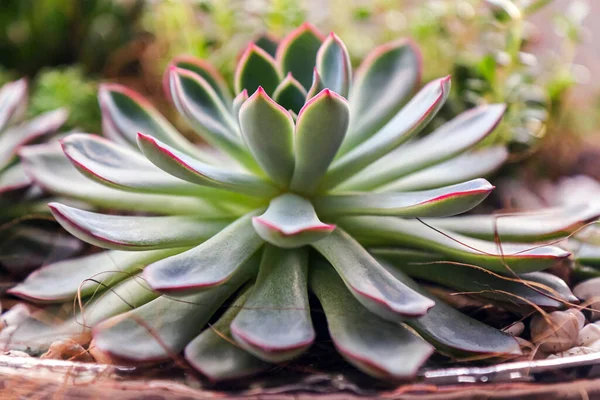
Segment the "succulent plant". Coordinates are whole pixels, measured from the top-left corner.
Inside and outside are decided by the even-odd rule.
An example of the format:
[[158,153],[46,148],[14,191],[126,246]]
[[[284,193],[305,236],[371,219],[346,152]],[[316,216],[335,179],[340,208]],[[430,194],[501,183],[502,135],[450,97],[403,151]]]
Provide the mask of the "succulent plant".
[[55,132],[66,121],[67,112],[63,109],[48,112],[28,121],[21,121],[27,109],[27,82],[22,79],[4,85],[0,89],[0,249],[0,264],[13,273],[22,274],[30,271],[32,267],[38,266],[44,262],[60,259],[63,256],[70,256],[80,248],[80,242],[67,235],[57,233],[57,226],[46,221],[27,221],[26,216],[42,212],[47,213],[46,204],[48,200],[43,198],[40,188],[35,186],[24,170],[23,164],[18,161],[17,152],[23,145],[40,140]]
[[92,350],[120,359],[144,362],[165,360],[182,351],[191,365],[215,381],[252,374],[303,354],[315,340],[308,291],[315,293],[326,315],[331,339],[341,355],[358,368],[376,377],[399,379],[413,376],[436,348],[446,354],[519,355],[519,345],[511,336],[460,313],[415,283],[409,276],[486,296],[521,312],[531,304],[555,309],[575,299],[563,281],[542,271],[569,256],[568,251],[538,242],[566,235],[599,213],[593,209],[556,210],[505,225],[500,217],[498,233],[494,216],[451,217],[476,207],[494,187],[480,176],[489,174],[507,158],[505,147],[472,149],[495,128],[505,110],[502,104],[473,108],[423,138],[412,139],[436,114],[449,93],[449,76],[426,84],[409,100],[419,83],[421,62],[418,51],[410,41],[395,41],[373,51],[353,75],[345,45],[334,34],[324,37],[306,23],[281,41],[274,56],[251,43],[239,60],[234,85],[235,99],[216,70],[203,61],[185,57],[174,60],[165,75],[165,90],[181,114],[211,147],[196,145],[182,137],[143,97],[120,85],[104,84],[99,93],[105,135],[114,141],[87,134],[74,134],[62,140],[62,149],[48,144],[25,148],[20,153],[33,179],[49,190],[103,208],[119,210],[126,215],[92,212],[57,203],[49,204],[55,217],[73,235],[110,251],[45,266],[10,292],[35,302],[52,304],[48,310],[65,313],[61,305],[81,299],[79,313],[57,327],[32,318],[1,332],[9,346],[42,352],[54,338],[93,332]]

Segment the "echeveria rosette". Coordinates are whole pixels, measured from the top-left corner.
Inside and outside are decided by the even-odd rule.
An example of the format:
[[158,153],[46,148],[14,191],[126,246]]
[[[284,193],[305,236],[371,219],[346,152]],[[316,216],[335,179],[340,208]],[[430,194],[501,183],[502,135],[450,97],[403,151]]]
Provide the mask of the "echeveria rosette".
[[47,212],[47,199],[42,198],[43,193],[26,174],[23,166],[18,157],[18,151],[24,146],[30,143],[43,140],[58,130],[66,120],[68,115],[64,108],[45,113],[28,121],[22,121],[27,108],[28,98],[27,82],[23,79],[3,85],[0,90],[0,264],[13,273],[21,276],[42,263],[70,256],[81,247],[80,242],[57,231],[56,225],[39,219],[34,221],[32,216]]
[[[405,268],[415,262],[450,261],[479,265],[483,270],[457,269],[466,276],[490,269],[485,288],[515,292],[525,301],[552,308],[574,299],[563,282],[541,271],[570,255],[558,247],[527,244],[532,238],[568,232],[573,224],[560,224],[499,248],[492,239],[468,238],[449,228],[431,229],[415,218],[441,221],[474,208],[494,187],[482,177],[505,162],[505,148],[472,149],[495,128],[503,113],[503,105],[485,106],[470,110],[422,139],[414,138],[440,108],[449,93],[449,77],[429,82],[411,100],[410,96],[420,84],[420,56],[410,41],[395,41],[374,51],[353,75],[345,45],[334,34],[324,37],[307,23],[282,40],[274,56],[252,43],[240,58],[234,84],[237,95],[232,97],[219,73],[204,62],[187,57],[175,60],[164,75],[169,98],[202,139],[218,150],[196,146],[185,139],[149,103],[130,90],[114,84],[102,87],[99,96],[106,134],[121,145],[93,135],[75,134],[61,141],[65,156],[50,146],[32,148],[23,155],[33,177],[50,190],[98,205],[128,212],[126,216],[106,215],[54,203],[49,205],[58,221],[72,234],[110,251],[43,267],[11,292],[37,302],[60,303],[81,295],[87,307],[58,330],[66,336],[81,331],[81,321],[93,332],[95,349],[124,360],[161,361],[183,351],[189,363],[215,381],[256,373],[305,352],[315,339],[308,302],[309,290],[317,295],[327,317],[330,335],[338,351],[357,368],[378,377],[396,379],[411,378],[436,347],[445,353],[503,355],[521,352],[514,338],[458,312],[420,288],[409,276],[436,281],[437,267]],[[24,324],[18,337],[30,346],[39,336],[39,324]],[[216,310],[234,296],[230,307],[210,329],[202,330]],[[502,277],[526,273],[528,284]],[[512,297],[495,296],[497,301],[514,302]],[[132,210],[154,215],[131,215]],[[42,339],[36,346],[43,348],[48,340]]]

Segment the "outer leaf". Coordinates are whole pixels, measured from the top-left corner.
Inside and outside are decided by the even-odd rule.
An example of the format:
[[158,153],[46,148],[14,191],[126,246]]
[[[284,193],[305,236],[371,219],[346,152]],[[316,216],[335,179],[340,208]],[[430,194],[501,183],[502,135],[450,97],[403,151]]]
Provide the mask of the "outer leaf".
[[349,110],[345,99],[325,88],[321,93],[309,100],[299,113],[296,126],[296,133],[294,137],[294,148],[296,156],[294,172],[291,185],[292,190],[302,193],[312,193],[327,170],[345,136],[349,119]]
[[201,185],[254,196],[264,197],[276,193],[277,189],[271,184],[255,176],[245,173],[231,171],[207,164],[192,158],[149,136],[138,134],[138,143],[140,148],[149,160],[161,169],[178,178]]
[[378,191],[385,192],[420,190],[432,189],[442,186],[455,184],[467,180],[488,176],[502,166],[508,157],[508,152],[504,146],[495,146],[469,152],[448,161],[433,166],[411,174],[378,188]]
[[262,258],[258,277],[247,302],[231,324],[231,332],[236,341],[245,349],[262,360],[270,362],[282,362],[296,357],[307,349],[314,342],[315,334],[311,321],[307,290],[308,256],[307,249],[286,250],[266,245]]
[[423,315],[435,304],[426,297],[421,295],[409,288],[401,281],[396,279],[387,271],[363,248],[352,237],[342,230],[338,229],[327,237],[312,245],[330,262],[340,275],[348,288],[359,302],[372,312],[388,320],[397,321],[407,317],[414,317]]
[[353,297],[344,287],[343,282],[330,267],[320,264],[311,270],[311,287],[318,297],[325,312],[331,337],[338,351],[351,363],[368,374],[383,378],[405,379],[415,376],[419,367],[427,360],[433,351],[433,347],[400,325],[381,319],[362,306]]
[[93,329],[93,333],[96,345],[99,349],[117,357],[138,361],[154,361],[170,359],[175,354],[180,353],[187,344],[200,333],[203,327],[225,300],[247,280],[255,269],[249,266],[233,276],[229,282],[191,295],[173,296],[164,295],[138,308],[104,321]]
[[273,100],[287,110],[291,110],[297,114],[305,103],[307,93],[305,88],[289,73],[286,77],[277,87],[273,94]]
[[340,185],[339,190],[371,190],[401,177],[455,157],[472,147],[489,135],[495,128],[501,119],[505,109],[505,104],[492,104],[478,107],[463,113],[424,138],[402,146],[378,160],[347,181]]
[[0,88],[0,131],[1,133],[7,125],[17,119],[24,110],[27,100],[27,82],[24,78],[16,81],[7,83]]
[[279,70],[273,57],[252,42],[243,54],[237,65],[234,80],[234,84],[235,92],[238,93],[245,89],[250,93],[254,93],[259,87],[263,87],[267,93],[273,93],[282,78]]
[[535,246],[513,243],[502,243],[501,249],[495,243],[467,237],[456,233],[442,230],[436,231],[420,222],[388,217],[345,217],[338,220],[339,224],[362,243],[371,246],[404,246],[431,251],[439,252],[453,260],[477,265],[502,274],[511,274],[507,267],[517,273],[533,272],[545,269],[568,257],[571,253],[554,246]]
[[307,89],[311,86],[312,73],[315,65],[317,53],[323,41],[324,37],[315,27],[308,23],[304,23],[293,31],[281,41],[277,50],[276,57],[283,73],[291,72],[294,77]]
[[466,266],[443,262],[445,256],[402,249],[373,249],[370,251],[379,261],[384,260],[412,277],[439,284],[463,292],[475,292],[482,296],[507,303],[509,305],[519,304],[521,309],[525,306],[529,306],[533,303],[543,307],[562,308],[565,302],[577,302],[577,299],[563,280],[553,275],[541,272],[537,272],[521,275],[522,281],[517,281],[517,277],[511,276],[507,279],[503,279],[484,271]]
[[234,222],[202,244],[176,256],[167,258],[148,266],[144,272],[144,277],[152,288],[159,291],[176,291],[197,288],[202,288],[221,285],[235,275],[237,271],[264,243],[254,231],[251,222],[251,215],[246,215]]
[[252,223],[257,233],[266,241],[280,247],[287,248],[293,248],[302,246],[319,240],[326,236],[335,229],[335,225],[325,224],[320,221],[311,203],[305,199],[294,194],[286,193],[272,200],[267,210],[263,215],[253,218]]
[[574,248],[574,254],[577,261],[582,264],[592,266],[596,268],[600,266],[600,246],[592,244],[586,243],[577,243],[573,246]]
[[175,216],[157,217],[109,215],[81,210],[58,203],[50,203],[49,205],[55,218],[67,231],[84,241],[108,249],[135,251],[193,246],[215,235],[229,224],[230,220],[219,219],[215,220],[189,216]]
[[321,46],[317,54],[316,61],[316,68],[319,74],[323,79],[324,86],[347,98],[350,90],[352,75],[352,68],[349,55],[345,45],[337,35],[330,33]]
[[243,138],[258,163],[267,174],[281,187],[287,187],[292,175],[294,166],[293,143],[294,122],[290,114],[283,107],[272,100],[260,86],[257,91],[244,103],[240,110],[239,119]]
[[49,192],[107,208],[140,212],[149,212],[165,214],[198,214],[211,215],[215,217],[232,215],[231,213],[197,197],[174,196],[151,194],[130,193],[110,188],[92,181],[81,174],[71,164],[63,153],[58,142],[34,146],[28,146],[20,151],[21,158],[27,173],[37,184]]
[[392,151],[405,142],[424,127],[437,113],[448,97],[450,86],[450,78],[447,77],[430,82],[397,114],[380,130],[363,143],[354,148],[334,162],[320,186],[321,190],[335,187],[345,180],[359,172],[373,162]]
[[102,84],[99,89],[98,98],[103,117],[102,121],[104,135],[116,142],[127,143],[137,149],[136,136],[139,131],[157,138],[184,152],[192,155],[206,162],[214,162],[214,156],[207,151],[196,147],[186,139],[140,94],[124,86],[116,84]]
[[254,40],[255,45],[259,47],[273,57],[275,57],[279,41],[277,38],[267,33],[261,35]]
[[326,88],[318,72],[316,66],[313,71],[313,77],[312,84],[307,93],[306,100],[307,102],[311,99]]
[[224,105],[231,104],[232,101],[226,81],[215,67],[205,60],[187,55],[182,55],[176,57],[170,62],[164,77],[163,82],[165,93],[169,94],[169,83],[168,70],[172,67],[188,70],[197,74],[203,78],[212,88],[219,97]]
[[251,289],[247,288],[217,321],[193,340],[185,347],[184,356],[191,365],[212,381],[230,380],[256,374],[269,369],[271,365],[252,355],[239,347],[234,341],[231,334],[230,324],[244,306]]
[[106,286],[110,286],[128,277],[133,273],[143,269],[148,264],[155,261],[181,252],[186,249],[167,249],[140,252],[118,251],[107,251],[77,258],[67,260],[44,266],[32,273],[21,283],[9,290],[11,294],[38,302],[56,302],[60,303],[72,300],[80,293],[83,298],[97,290],[101,290]]
[[442,188],[425,191],[398,193],[389,192],[383,193],[365,193],[330,195],[318,198],[314,200],[315,207],[319,215],[333,216],[338,215],[386,215],[404,217],[423,217],[430,216],[445,217],[462,213],[472,209],[484,200],[494,188],[486,179],[477,179],[460,184]]
[[249,97],[248,95],[248,91],[245,89],[237,95],[233,101],[233,114],[239,124],[239,112],[241,108],[242,105],[247,101]]
[[22,164],[18,163],[3,171],[0,175],[0,196],[8,196],[12,193],[21,191],[26,188],[30,186],[32,182],[30,178],[26,175],[24,170]]
[[341,150],[342,154],[354,148],[357,144],[361,143],[380,129],[400,110],[407,98],[419,84],[421,75],[421,56],[415,45],[411,41],[401,40],[386,44],[372,51],[365,59],[357,71],[354,85],[350,94],[352,119],[348,137]]

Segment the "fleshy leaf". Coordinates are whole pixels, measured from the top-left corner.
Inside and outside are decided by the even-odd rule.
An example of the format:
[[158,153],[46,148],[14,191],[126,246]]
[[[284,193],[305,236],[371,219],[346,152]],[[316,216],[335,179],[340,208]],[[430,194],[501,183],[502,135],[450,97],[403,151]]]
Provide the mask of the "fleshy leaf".
[[184,180],[201,185],[249,195],[263,197],[271,195],[277,192],[276,187],[261,178],[242,172],[236,172],[207,164],[186,155],[150,136],[138,134],[138,143],[140,148],[147,158],[158,167],[172,175]]
[[236,341],[245,349],[257,357],[268,362],[283,362],[296,357],[307,349],[314,342],[315,334],[311,320],[307,291],[308,253],[307,249],[286,250],[267,245],[264,249],[257,279],[246,303],[231,324],[231,332]]
[[247,101],[249,97],[248,95],[248,91],[245,89],[241,92],[234,98],[233,103],[233,107],[232,111],[234,116],[239,123],[239,112],[242,105]]
[[155,217],[110,215],[86,211],[71,207],[58,203],[50,203],[49,205],[55,218],[68,232],[84,241],[97,246],[110,249],[134,251],[193,246],[215,235],[229,224],[230,220],[215,219],[217,220],[204,219],[194,216],[159,216]]
[[316,56],[316,68],[323,81],[324,86],[348,99],[352,77],[352,68],[349,55],[345,45],[337,35],[331,33],[322,44]]
[[251,226],[251,214],[240,218],[200,245],[177,255],[157,262],[147,267],[144,272],[144,277],[154,290],[163,291],[177,291],[198,288],[202,288],[221,285],[232,277],[257,251],[264,243]]
[[281,187],[287,187],[292,176],[294,165],[293,143],[294,125],[292,117],[283,107],[272,100],[260,86],[257,91],[244,103],[239,112],[239,118],[242,135],[250,151],[264,171]]
[[312,84],[307,93],[306,99],[307,103],[308,101],[326,88],[315,66],[313,73],[313,77]]
[[187,250],[183,249],[171,249],[134,252],[126,251],[108,251],[71,259],[43,266],[31,274],[21,283],[9,290],[9,293],[19,297],[32,300],[36,302],[59,303],[71,300],[80,292],[81,296],[85,297],[97,290],[102,290],[104,286],[110,286],[128,277],[133,273],[143,269],[148,264],[155,261]]
[[511,274],[507,267],[517,273],[533,272],[545,269],[568,257],[570,253],[556,246],[535,246],[519,243],[502,243],[500,248],[496,243],[467,237],[456,233],[442,230],[435,230],[417,221],[388,217],[344,217],[337,220],[339,224],[361,243],[368,246],[407,246],[412,248],[439,252],[452,260],[473,264],[503,274]]
[[508,150],[503,146],[493,146],[469,152],[447,161],[408,175],[390,183],[378,188],[378,191],[400,191],[423,190],[436,188],[442,186],[455,184],[467,180],[484,177],[491,174],[504,164],[508,157]]
[[317,264],[311,271],[311,287],[319,299],[326,315],[329,331],[334,344],[338,351],[351,363],[368,374],[382,378],[405,379],[415,376],[419,368],[429,357],[433,351],[433,347],[402,326],[380,318],[372,313],[357,302],[344,286],[343,282],[329,266],[322,264]]
[[370,190],[407,175],[453,158],[474,146],[490,134],[502,118],[505,108],[505,104],[493,104],[478,107],[463,113],[422,139],[404,145],[371,164],[362,171],[339,186],[339,190],[349,191],[354,190]]
[[377,315],[389,320],[398,321],[408,317],[414,317],[423,315],[434,305],[433,301],[409,288],[401,281],[396,279],[387,271],[357,242],[349,235],[338,228],[327,237],[317,242],[312,244],[333,266],[340,275],[348,288],[361,304]]
[[21,163],[18,163],[14,165],[9,167],[0,174],[0,195],[4,196],[8,196],[13,192],[18,192],[23,190],[30,186],[32,182],[30,178],[26,174]]
[[344,143],[341,150],[342,154],[353,148],[371,136],[380,129],[399,111],[409,95],[416,89],[420,82],[421,74],[421,56],[415,45],[411,41],[401,40],[382,45],[371,52],[365,59],[357,71],[353,86],[349,96],[352,119],[347,140]]
[[317,53],[324,39],[323,35],[313,26],[308,23],[304,23],[286,36],[280,43],[276,54],[276,58],[284,74],[291,72],[294,78],[298,80],[306,89],[310,88],[312,79],[312,73],[315,65]]
[[450,88],[450,78],[446,77],[431,82],[422,89],[379,131],[332,163],[331,167],[320,186],[322,190],[332,188],[354,175],[381,157],[389,153],[408,140],[422,129],[437,113],[448,97]]
[[305,89],[297,80],[292,77],[290,72],[286,77],[277,87],[273,94],[273,100],[287,110],[291,110],[297,114],[305,103],[307,93]]
[[259,373],[273,366],[261,360],[242,349],[235,343],[231,333],[230,324],[244,306],[250,292],[252,288],[246,288],[221,317],[187,345],[184,350],[184,356],[191,365],[212,381],[232,380]]
[[280,247],[287,248],[293,248],[302,246],[319,240],[326,236],[335,229],[335,225],[326,224],[320,221],[311,203],[307,200],[299,196],[290,193],[286,193],[271,200],[269,207],[264,214],[253,218],[252,223],[258,235],[266,241]]
[[318,214],[326,216],[347,215],[384,215],[404,217],[445,217],[462,213],[468,211],[476,206],[488,196],[494,188],[486,179],[476,179],[464,183],[441,188],[417,192],[406,192],[364,193],[329,195],[318,198],[313,201]]
[[174,67],[191,71],[202,77],[213,89],[217,94],[225,106],[231,103],[232,100],[226,82],[217,69],[205,60],[187,55],[182,55],[176,57],[170,62],[164,77],[163,82],[165,89],[165,93],[169,94],[169,89],[168,74],[169,68]]
[[179,354],[190,341],[199,334],[204,326],[215,312],[231,294],[235,292],[242,284],[248,280],[255,268],[242,268],[227,283],[192,294],[178,296],[174,295],[163,295],[140,307],[102,322],[94,328],[93,333],[97,348],[119,358],[138,361],[159,361],[171,359],[175,354]]
[[575,259],[580,263],[591,266],[595,268],[600,267],[600,246],[593,244],[587,243],[575,242],[573,247],[574,251]]
[[277,49],[279,42],[277,38],[267,33],[266,33],[257,37],[254,41],[255,45],[262,49],[266,52],[273,57],[275,57]]
[[239,61],[237,67],[235,74],[234,83],[235,92],[238,93],[245,89],[250,93],[254,93],[259,87],[263,87],[267,93],[273,94],[281,79],[281,74],[273,57],[252,42],[246,50]]
[[27,98],[27,82],[24,78],[16,81],[10,82],[3,85],[0,91],[0,132],[2,132],[7,125],[19,117],[23,113],[26,106]]
[[296,157],[291,189],[298,192],[310,194],[315,190],[320,180],[327,170],[345,136],[349,119],[349,110],[346,100],[328,89],[324,90],[307,102],[300,112],[298,116],[294,138],[294,149]]

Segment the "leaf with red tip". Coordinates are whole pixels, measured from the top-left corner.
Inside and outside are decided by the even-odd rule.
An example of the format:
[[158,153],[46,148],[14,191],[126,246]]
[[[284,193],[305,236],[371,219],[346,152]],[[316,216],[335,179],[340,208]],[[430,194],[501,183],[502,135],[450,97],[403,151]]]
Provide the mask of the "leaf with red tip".
[[409,191],[416,190],[425,190],[458,183],[467,180],[489,176],[504,164],[508,157],[508,150],[503,146],[494,146],[471,151],[449,160],[432,166],[403,177],[379,188],[378,191],[383,192]]
[[292,176],[294,165],[293,143],[294,125],[292,117],[283,107],[272,100],[260,86],[257,91],[244,103],[240,110],[239,118],[242,135],[250,151],[261,167],[274,182],[281,187],[287,187]]
[[350,89],[352,77],[352,68],[349,55],[345,45],[337,35],[331,33],[322,44],[316,56],[316,68],[323,81],[323,85],[344,97],[348,97]]
[[313,77],[312,84],[307,93],[306,99],[306,103],[307,102],[315,96],[320,93],[326,88],[316,68],[316,66],[313,71]]
[[309,23],[305,23],[288,34],[281,42],[277,50],[276,58],[284,74],[291,72],[294,77],[307,89],[311,86],[312,74],[315,65],[317,53],[324,39],[323,35],[313,26]]
[[328,89],[324,90],[305,104],[298,116],[294,138],[295,166],[291,185],[291,189],[300,193],[312,194],[334,158],[345,136],[349,119],[349,109],[345,99]]
[[203,78],[213,89],[217,94],[225,106],[230,105],[232,100],[229,91],[226,81],[215,67],[205,60],[187,55],[182,55],[176,57],[170,62],[164,77],[163,82],[167,94],[169,93],[168,70],[172,67],[188,70],[197,74]]
[[58,203],[50,203],[49,205],[55,218],[68,232],[84,241],[97,246],[110,249],[134,251],[193,246],[215,235],[229,224],[230,220],[216,219],[210,219],[188,216],[160,216],[156,217],[144,216],[126,216],[110,215],[86,211],[71,207]]
[[307,93],[303,86],[289,73],[286,77],[277,87],[273,95],[273,100],[287,110],[291,110],[297,114],[305,103]]
[[345,359],[366,373],[380,378],[405,379],[414,377],[418,370],[433,352],[433,347],[401,325],[382,319],[365,308],[344,288],[344,283],[331,268],[323,263],[319,263],[311,271],[310,286],[317,296],[325,312],[330,335],[336,348]]
[[316,199],[314,204],[318,214],[327,216],[346,215],[385,215],[409,218],[414,217],[447,217],[468,211],[483,201],[491,192],[495,188],[486,179],[476,179],[463,183],[441,188],[417,192],[402,192],[366,193],[331,195],[324,196]]
[[0,133],[9,124],[13,122],[21,116],[25,110],[27,99],[27,82],[24,78],[19,80],[7,83],[0,88]]
[[253,196],[266,197],[277,192],[276,187],[268,182],[251,174],[231,171],[204,163],[178,151],[150,136],[138,134],[138,143],[140,148],[146,157],[159,168],[178,178],[204,186],[236,192]]
[[458,261],[476,265],[502,274],[521,273],[539,271],[552,266],[568,257],[570,253],[556,246],[535,246],[519,243],[503,243],[500,248],[496,243],[472,238],[440,229],[436,230],[417,221],[391,217],[363,216],[359,217],[344,217],[337,219],[338,223],[363,245],[370,246],[401,246],[440,253],[454,261]]
[[236,94],[245,89],[250,93],[254,93],[259,87],[263,87],[267,93],[272,94],[275,90],[282,78],[281,74],[273,57],[255,44],[251,43],[246,50],[239,61],[236,70],[234,80],[234,87]]
[[182,295],[163,295],[140,307],[102,322],[93,329],[93,336],[98,349],[120,358],[137,361],[155,361],[171,359],[174,354],[179,354],[190,341],[199,334],[204,326],[223,303],[244,283],[248,280],[255,271],[256,265],[249,265],[243,268],[228,281],[216,287],[207,289],[194,294]]
[[393,321],[400,321],[408,317],[414,317],[423,315],[434,305],[433,301],[411,289],[402,282],[394,277],[379,264],[362,246],[347,233],[338,228],[328,236],[311,245],[318,251],[330,262],[340,275],[348,288],[357,300],[366,308],[383,318]]
[[174,291],[208,287],[221,285],[232,277],[236,272],[264,243],[254,230],[251,221],[252,213],[238,219],[200,245],[178,255],[164,259],[147,267],[144,272],[144,276],[152,288],[159,291]]
[[457,117],[439,128],[424,138],[404,145],[376,161],[356,175],[340,185],[338,189],[343,191],[360,190],[371,190],[407,175],[453,158],[473,147],[489,135],[495,128],[500,121],[506,108],[504,104],[491,104],[477,107],[461,114]]
[[348,137],[342,148],[342,154],[354,148],[357,144],[361,143],[380,129],[399,111],[406,100],[419,85],[421,73],[421,56],[415,45],[411,41],[401,40],[382,45],[371,52],[365,59],[357,71],[352,90],[349,96],[352,119]]
[[235,340],[246,350],[257,357],[268,362],[283,362],[294,358],[307,350],[314,340],[315,334],[311,320],[307,289],[308,257],[307,249],[288,250],[266,245],[264,249],[257,279],[248,299],[231,324],[231,332]]
[[407,103],[405,107],[392,118],[384,127],[368,139],[333,162],[332,166],[326,175],[321,185],[323,191],[334,187],[362,170],[370,164],[394,150],[409,139],[427,125],[440,109],[449,95],[450,89],[450,78],[446,77],[431,82],[422,89]]
[[307,200],[299,196],[290,193],[286,193],[271,200],[269,207],[263,215],[253,218],[252,223],[257,233],[266,241],[279,247],[288,248],[294,248],[303,246],[319,240],[326,236],[335,229],[335,225],[325,224],[320,221],[311,203]]

